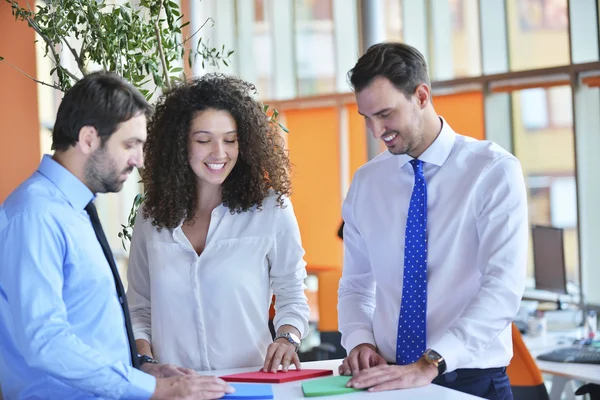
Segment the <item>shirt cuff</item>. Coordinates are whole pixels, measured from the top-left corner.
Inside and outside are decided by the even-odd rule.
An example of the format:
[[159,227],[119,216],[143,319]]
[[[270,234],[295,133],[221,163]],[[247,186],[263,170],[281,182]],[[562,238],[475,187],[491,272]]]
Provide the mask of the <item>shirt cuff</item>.
[[136,330],[134,326],[133,332],[135,340],[142,339],[146,340],[147,342],[151,344],[151,336],[149,332],[148,333],[149,329],[148,330],[141,328],[140,328]]
[[122,397],[125,398],[135,400],[147,400],[151,398],[156,388],[156,378],[137,369],[130,367],[129,383],[130,383]]
[[376,347],[375,339],[373,333],[369,330],[360,329],[354,331],[348,335],[346,339],[342,341],[343,346],[346,350],[348,354],[357,346],[364,343],[370,344]]
[[438,342],[431,349],[441,355],[446,363],[446,371],[449,372],[456,370],[461,365],[465,365],[471,360],[471,356],[462,341],[459,340],[455,335],[450,332],[446,332]]
[[306,323],[301,320],[297,318],[291,317],[283,317],[277,321],[277,325],[275,328],[276,332],[282,325],[290,325],[294,327],[299,331],[301,339],[305,339],[309,332],[309,330]]

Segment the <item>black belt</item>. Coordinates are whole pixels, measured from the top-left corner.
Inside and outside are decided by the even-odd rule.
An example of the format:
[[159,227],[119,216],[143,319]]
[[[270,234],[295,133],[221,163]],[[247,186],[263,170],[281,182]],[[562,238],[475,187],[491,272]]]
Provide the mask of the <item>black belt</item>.
[[480,376],[491,375],[499,373],[505,373],[507,367],[501,367],[497,368],[477,369],[459,369],[449,372],[437,377],[433,381],[433,383],[443,384],[444,383],[451,383],[457,380],[459,380],[480,377]]

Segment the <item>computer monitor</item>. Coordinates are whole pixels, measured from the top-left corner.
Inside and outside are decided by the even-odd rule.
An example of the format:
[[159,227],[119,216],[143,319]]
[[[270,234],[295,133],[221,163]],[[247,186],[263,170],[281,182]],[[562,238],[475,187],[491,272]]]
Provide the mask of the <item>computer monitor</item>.
[[533,251],[534,265],[534,274],[537,290],[544,290],[559,294],[567,294],[567,287],[565,261],[563,242],[563,229],[548,226],[532,225],[532,232]]

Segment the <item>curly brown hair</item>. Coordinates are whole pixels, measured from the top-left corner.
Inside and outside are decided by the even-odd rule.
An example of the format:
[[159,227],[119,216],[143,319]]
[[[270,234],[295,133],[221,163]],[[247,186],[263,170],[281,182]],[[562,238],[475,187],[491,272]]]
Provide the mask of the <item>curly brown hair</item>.
[[233,169],[222,185],[223,204],[233,213],[247,211],[256,206],[260,209],[264,199],[268,197],[272,189],[277,195],[277,205],[283,206],[283,196],[291,195],[291,182],[289,176],[290,162],[284,147],[284,141],[276,126],[265,113],[261,104],[251,96],[256,93],[255,86],[238,78],[221,74],[208,74],[190,81],[182,83],[160,97],[148,125],[148,137],[144,148],[146,165],[141,174],[146,193],[143,212],[144,218],[152,218],[154,225],[160,229],[164,227],[171,229],[179,225],[181,221],[193,219],[196,207],[196,177],[188,161],[188,147],[191,121],[197,113],[209,109],[228,111],[236,122],[239,147],[239,156]]

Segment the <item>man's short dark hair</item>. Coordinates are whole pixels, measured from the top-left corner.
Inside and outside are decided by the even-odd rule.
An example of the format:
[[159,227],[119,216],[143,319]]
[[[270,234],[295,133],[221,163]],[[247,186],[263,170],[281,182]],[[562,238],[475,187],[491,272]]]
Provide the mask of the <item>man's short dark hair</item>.
[[383,77],[388,79],[396,88],[404,93],[408,97],[413,95],[418,85],[423,83],[430,84],[427,65],[424,57],[416,48],[402,43],[379,43],[370,47],[364,55],[360,57],[356,64],[348,73],[349,80],[356,92],[359,92],[369,85],[376,77]]
[[67,91],[59,107],[52,134],[52,149],[58,151],[64,151],[77,143],[81,128],[85,126],[92,126],[96,129],[104,144],[117,129],[119,124],[128,120],[142,113],[148,116],[151,111],[151,107],[142,94],[134,87],[117,74],[106,72],[94,72],[81,79],[71,88]]

